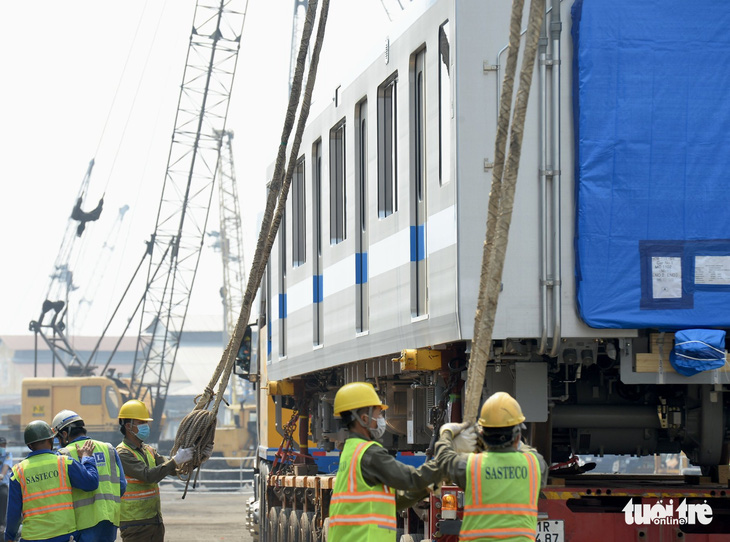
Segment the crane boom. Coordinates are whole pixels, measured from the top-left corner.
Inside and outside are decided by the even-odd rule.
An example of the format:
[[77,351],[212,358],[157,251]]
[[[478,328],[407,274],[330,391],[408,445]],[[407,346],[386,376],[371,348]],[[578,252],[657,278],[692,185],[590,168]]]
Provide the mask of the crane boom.
[[[131,383],[132,396],[140,398],[149,390],[153,418],[159,422],[164,406],[196,274],[209,212],[221,143],[220,131],[224,130],[247,5],[245,0],[198,0],[196,7],[165,178],[156,223],[154,238],[155,247],[148,273],[148,289],[144,300]],[[172,249],[163,263],[160,255],[171,242]],[[160,431],[158,422],[153,428],[151,440],[156,440]],[[164,270],[151,278],[152,272],[161,262]]]

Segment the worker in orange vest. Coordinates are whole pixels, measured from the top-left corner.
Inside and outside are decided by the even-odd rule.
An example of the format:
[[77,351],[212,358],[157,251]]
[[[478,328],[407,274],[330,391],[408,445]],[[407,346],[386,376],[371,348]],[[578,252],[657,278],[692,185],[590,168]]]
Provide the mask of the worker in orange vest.
[[537,529],[537,501],[541,487],[545,485],[547,476],[547,464],[539,453],[522,442],[521,438],[525,417],[518,402],[506,392],[498,392],[489,397],[482,406],[478,423],[477,436],[481,439],[484,451],[478,451],[473,445],[470,453],[460,453],[456,441],[464,440],[462,433],[467,434],[473,431],[473,424],[446,423],[440,428],[440,440],[436,443],[436,459],[442,468],[455,483],[465,490],[464,499],[464,512],[459,537],[463,541],[499,541],[526,542],[535,540]]
[[119,412],[120,431],[125,437],[117,447],[128,485],[121,501],[121,511],[120,532],[123,542],[163,542],[165,530],[162,517],[158,482],[167,476],[174,475],[178,466],[193,459],[193,448],[181,448],[172,459],[166,460],[153,448],[144,442],[149,437],[150,431],[149,422],[153,421],[145,404],[137,400],[130,400],[123,404]]
[[24,439],[31,452],[23,461],[13,467],[10,486],[5,540],[15,540],[22,522],[22,541],[65,542],[73,540],[76,534],[76,523],[73,505],[72,488],[88,491],[94,491],[99,485],[98,473],[93,455],[93,445],[89,440],[77,450],[81,463],[68,456],[60,455],[52,450],[54,434],[51,428],[45,421],[35,420],[28,425],[24,432]]
[[417,469],[396,460],[377,440],[383,436],[386,426],[383,413],[388,407],[381,401],[371,383],[354,382],[344,385],[336,394],[334,404],[334,414],[341,417],[349,432],[342,451],[330,503],[330,513],[327,538],[329,542],[369,541],[396,542],[396,511],[413,505],[428,494],[428,486],[439,483],[444,477],[435,461],[429,461]]

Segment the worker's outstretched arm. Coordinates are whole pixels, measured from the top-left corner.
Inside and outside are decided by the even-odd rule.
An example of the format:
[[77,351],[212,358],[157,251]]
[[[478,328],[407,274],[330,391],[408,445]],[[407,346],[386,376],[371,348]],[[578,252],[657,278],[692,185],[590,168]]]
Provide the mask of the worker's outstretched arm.
[[444,478],[435,460],[429,461],[418,468],[399,462],[383,448],[379,446],[370,446],[363,454],[361,462],[362,475],[366,482],[372,485],[377,483],[381,483],[397,490],[396,495],[396,506],[398,510],[411,506],[428,495],[428,487],[439,483]]
[[157,483],[166,477],[175,473],[176,465],[172,459],[167,460],[158,454],[156,450],[150,448],[153,454],[155,461],[155,466],[149,466],[143,461],[138,458],[134,452],[122,447],[118,447],[117,449],[125,475],[146,483]]

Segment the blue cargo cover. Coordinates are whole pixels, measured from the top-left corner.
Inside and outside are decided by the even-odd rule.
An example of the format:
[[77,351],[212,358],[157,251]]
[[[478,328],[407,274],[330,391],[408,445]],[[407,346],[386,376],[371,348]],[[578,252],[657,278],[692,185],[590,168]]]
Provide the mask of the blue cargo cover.
[[723,0],[701,0],[694,2],[675,0],[583,0],[573,5],[573,87],[576,163],[576,270],[577,300],[581,316],[588,325],[598,328],[658,328],[670,330],[691,327],[730,327],[730,2]]

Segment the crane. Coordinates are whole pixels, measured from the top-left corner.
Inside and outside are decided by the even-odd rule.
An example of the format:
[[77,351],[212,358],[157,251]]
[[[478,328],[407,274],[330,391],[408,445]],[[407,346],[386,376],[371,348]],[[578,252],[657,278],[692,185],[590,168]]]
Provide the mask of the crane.
[[152,416],[157,422],[152,429],[151,441],[159,437],[161,419],[196,274],[205,232],[222,141],[220,134],[225,126],[247,4],[245,0],[198,0],[196,7],[180,93],[177,113],[153,238],[154,247],[150,262],[130,388],[132,396],[149,401],[152,407]]
[[233,157],[232,141],[234,136],[232,131],[221,132],[222,142],[222,148],[219,158],[218,176],[219,180],[219,199],[220,243],[223,266],[223,281],[222,294],[224,309],[225,330],[228,336],[232,333],[237,320],[238,310],[242,304],[246,280],[243,245],[242,225]]
[[[224,322],[227,342],[234,331],[244,296],[244,288],[247,282],[245,270],[242,225],[232,148],[233,132],[226,131],[221,133],[222,143],[218,169],[218,184],[220,229],[218,243],[221,252],[223,272],[223,284],[221,291],[224,310]],[[215,429],[215,451],[228,458],[238,456],[242,452],[247,453],[256,446],[256,430],[251,428],[251,413],[255,411],[256,404],[246,402],[250,385],[232,374],[229,382],[230,398],[222,424],[217,425]],[[236,460],[229,460],[229,467],[236,467],[240,465]]]
[[[39,318],[29,323],[29,330],[35,334],[35,354],[37,367],[38,341],[39,335],[51,351],[53,356],[53,373],[55,377],[55,364],[57,360],[69,374],[78,374],[83,372],[84,363],[76,353],[64,333],[66,326],[64,320],[67,314],[69,301],[69,294],[78,288],[74,283],[72,260],[78,255],[81,237],[87,222],[98,220],[103,206],[103,197],[93,211],[85,212],[80,209],[88,190],[95,161],[92,159],[82,180],[53,268]],[[50,313],[50,322],[45,322],[46,316]]]

